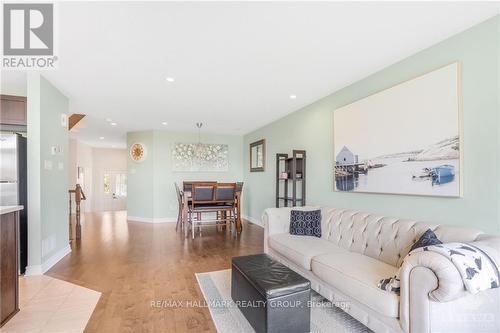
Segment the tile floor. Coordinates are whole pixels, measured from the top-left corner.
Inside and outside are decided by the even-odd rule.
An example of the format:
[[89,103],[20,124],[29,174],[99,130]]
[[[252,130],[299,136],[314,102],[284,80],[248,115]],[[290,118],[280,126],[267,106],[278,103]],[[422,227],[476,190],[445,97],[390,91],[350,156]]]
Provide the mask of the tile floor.
[[83,332],[92,313],[102,293],[44,275],[41,276],[20,277],[19,293],[20,292],[19,298],[20,311],[8,322],[0,330],[1,333],[70,333]]

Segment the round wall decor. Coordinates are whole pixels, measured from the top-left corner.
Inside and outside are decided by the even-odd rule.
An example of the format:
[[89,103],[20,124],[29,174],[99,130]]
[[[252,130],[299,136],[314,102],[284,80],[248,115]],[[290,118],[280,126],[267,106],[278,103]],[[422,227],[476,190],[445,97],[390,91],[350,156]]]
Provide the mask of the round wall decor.
[[133,160],[137,162],[141,162],[145,160],[147,151],[145,145],[141,143],[135,143],[131,145],[130,150],[130,156]]

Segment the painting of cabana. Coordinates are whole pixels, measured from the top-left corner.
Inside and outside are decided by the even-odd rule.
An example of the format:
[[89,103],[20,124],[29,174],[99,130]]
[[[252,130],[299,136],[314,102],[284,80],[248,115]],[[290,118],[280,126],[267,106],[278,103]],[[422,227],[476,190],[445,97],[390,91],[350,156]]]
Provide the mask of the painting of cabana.
[[455,197],[462,196],[462,153],[461,116],[459,76],[459,63],[455,62],[337,109],[333,111],[334,125],[334,162],[332,168],[334,175],[334,190],[339,191]]

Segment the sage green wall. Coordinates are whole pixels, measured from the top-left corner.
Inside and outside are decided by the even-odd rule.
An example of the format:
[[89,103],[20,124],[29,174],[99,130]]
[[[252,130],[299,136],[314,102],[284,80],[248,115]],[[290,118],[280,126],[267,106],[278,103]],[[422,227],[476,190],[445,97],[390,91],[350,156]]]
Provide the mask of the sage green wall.
[[[61,114],[68,114],[68,99],[40,74],[29,72],[27,84],[28,120],[28,198],[29,206],[28,215],[29,225],[28,266],[34,266],[43,265],[50,257],[68,247],[68,170],[68,156],[69,140],[67,127],[61,125]],[[53,146],[60,147],[61,152],[53,155],[51,150]],[[52,169],[45,168],[46,162],[52,163]]]
[[147,148],[145,161],[139,163],[134,161],[128,155],[127,166],[128,173],[127,184],[127,214],[130,216],[145,218],[153,218],[153,195],[154,173],[154,154],[151,153],[154,149],[153,131],[145,131],[143,132],[133,132],[127,133],[127,147],[130,148],[133,143],[141,143]]
[[225,172],[173,172],[171,153],[175,143],[188,142],[198,142],[198,134],[194,133],[167,131],[128,132],[127,139],[129,148],[133,143],[138,142],[144,143],[147,148],[147,157],[143,162],[137,163],[128,158],[128,188],[127,207],[128,215],[133,217],[150,218],[161,220],[175,220],[177,216],[177,200],[174,187],[174,182],[181,183],[185,180],[241,181],[243,177],[243,136],[201,134],[202,143],[227,144],[229,151],[229,170]]
[[[265,172],[250,173],[245,167],[244,213],[259,222],[263,209],[275,205],[275,153],[291,153],[292,149],[305,149],[307,153],[307,188],[308,204],[314,204],[353,209],[393,216],[431,222],[474,227],[498,234],[500,226],[499,199],[500,195],[499,157],[500,153],[499,84],[499,66],[500,18],[497,16],[485,22],[410,57],[328,96],[300,110],[262,128],[245,135],[244,140],[245,147],[253,141],[264,138],[267,142],[267,163]],[[459,60],[462,65],[462,73],[464,148],[464,197],[457,199],[429,197],[334,192],[331,168],[333,164],[333,111],[342,106],[450,63]],[[249,163],[248,153],[245,148],[245,166]]]
[[35,73],[28,73],[27,78],[27,131],[29,131],[29,136],[27,140],[27,160],[28,168],[27,172],[28,180],[28,216],[29,220],[28,225],[28,265],[33,267],[40,266],[42,262],[41,253],[41,225],[42,221],[41,212],[41,156],[40,144],[41,140],[41,135],[40,92],[40,75]]

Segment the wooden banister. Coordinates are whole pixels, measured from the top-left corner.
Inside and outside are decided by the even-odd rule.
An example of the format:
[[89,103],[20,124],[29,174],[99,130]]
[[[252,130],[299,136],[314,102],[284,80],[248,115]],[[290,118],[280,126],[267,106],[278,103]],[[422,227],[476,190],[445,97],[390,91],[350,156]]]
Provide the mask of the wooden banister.
[[75,202],[76,224],[76,239],[79,240],[81,239],[81,201],[87,199],[80,185],[76,183],[75,189],[68,190],[69,196],[69,228],[70,242],[72,239],[72,227],[71,223],[72,209],[72,193],[75,197]]

